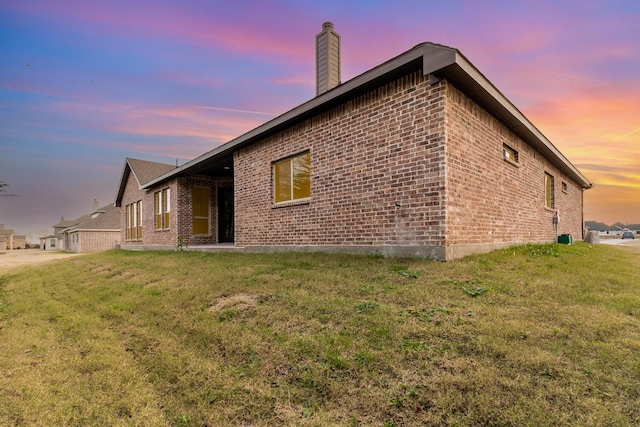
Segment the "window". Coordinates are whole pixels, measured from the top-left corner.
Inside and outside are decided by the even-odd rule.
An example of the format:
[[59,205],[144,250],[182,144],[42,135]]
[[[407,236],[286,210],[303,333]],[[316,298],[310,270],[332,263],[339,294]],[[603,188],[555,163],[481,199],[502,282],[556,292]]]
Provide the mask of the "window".
[[170,229],[170,188],[166,188],[154,193],[155,227],[156,230]]
[[142,238],[141,211],[141,201],[136,201],[136,202],[126,205],[126,240],[137,240]]
[[50,239],[50,247],[52,248],[56,247],[56,239]]
[[131,204],[127,204],[125,208],[126,222],[126,240],[131,240],[131,230],[132,226],[131,209]]
[[545,207],[551,209],[555,208],[554,193],[554,177],[546,172],[545,175]]
[[503,144],[503,156],[504,160],[510,163],[514,164],[518,164],[519,160],[518,153],[516,150],[505,144]]
[[566,182],[562,182],[562,189],[563,193],[567,193],[568,191],[568,186]]
[[210,235],[210,193],[209,188],[203,187],[192,187],[192,230],[194,235]]
[[273,164],[274,184],[274,199],[276,203],[307,199],[310,197],[310,153],[306,152],[283,160],[278,161]]

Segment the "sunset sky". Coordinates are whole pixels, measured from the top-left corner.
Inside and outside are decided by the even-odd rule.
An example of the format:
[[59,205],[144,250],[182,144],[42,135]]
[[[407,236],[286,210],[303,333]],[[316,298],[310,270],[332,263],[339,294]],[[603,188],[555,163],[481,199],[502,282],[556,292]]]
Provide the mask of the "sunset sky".
[[69,220],[90,212],[94,198],[102,205],[114,202],[126,157],[180,165],[315,97],[315,37],[325,21],[331,21],[341,37],[343,83],[426,40],[457,48],[596,186],[585,193],[585,219],[606,222],[640,223],[640,2],[636,0],[467,1],[391,0],[255,1],[175,0],[98,1],[0,0],[0,181],[9,185],[0,195],[0,222],[19,233],[47,234],[62,215]]

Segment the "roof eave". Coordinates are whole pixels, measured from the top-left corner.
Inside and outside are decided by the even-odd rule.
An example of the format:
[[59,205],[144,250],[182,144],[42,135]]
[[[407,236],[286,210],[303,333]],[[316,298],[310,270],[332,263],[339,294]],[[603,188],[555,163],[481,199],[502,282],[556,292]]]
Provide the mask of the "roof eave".
[[104,231],[111,232],[120,232],[122,231],[118,228],[76,228],[78,229],[73,229],[65,230],[64,232],[71,234],[71,233],[80,232],[88,232],[86,231],[95,232],[106,232]]
[[444,79],[458,85],[511,130],[540,152],[585,189],[591,188],[592,184],[579,171],[489,80],[456,49],[431,43],[421,43],[412,49],[364,73],[240,136],[141,186],[144,190],[172,178],[196,169],[200,163],[211,160],[219,156],[226,156],[258,139],[312,115],[317,112],[367,89],[420,61],[424,75],[430,75],[433,82]]
[[315,111],[325,108],[329,104],[334,103],[341,98],[348,97],[354,92],[359,90],[415,61],[419,60],[422,55],[421,51],[416,47],[383,64],[328,91],[244,134],[220,146],[149,182],[142,185],[144,190],[174,177],[187,173],[200,163],[218,156],[229,153],[249,144],[263,135],[278,129],[286,127],[289,123],[298,121],[301,117],[311,115]]
[[129,164],[129,159],[127,158],[123,167],[123,171],[122,171],[120,183],[117,195],[114,204],[117,208],[121,206],[122,198],[124,194],[126,187],[127,182],[129,173],[131,172],[131,168]]
[[436,55],[424,54],[424,75],[431,74],[436,78],[446,79],[455,85],[460,85],[465,92],[471,96],[512,131],[517,134],[559,168],[578,183],[584,189],[590,189],[593,185],[514,105],[476,68],[459,52],[455,50],[455,60],[451,52],[447,55]]

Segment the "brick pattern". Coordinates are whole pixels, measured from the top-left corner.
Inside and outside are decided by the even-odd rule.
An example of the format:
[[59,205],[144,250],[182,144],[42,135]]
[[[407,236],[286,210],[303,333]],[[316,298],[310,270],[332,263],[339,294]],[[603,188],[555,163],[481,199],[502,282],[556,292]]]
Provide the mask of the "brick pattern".
[[9,250],[22,249],[26,249],[26,240],[25,236],[21,235],[13,235],[13,239],[11,236],[0,236],[0,251]]
[[[144,200],[145,192],[139,188],[139,185],[133,173],[130,173],[127,179],[121,201],[121,207],[120,226],[121,234],[120,239],[122,247],[134,243],[140,243],[140,241],[127,240],[126,231],[126,206],[138,200]],[[142,217],[143,227],[143,238],[148,231],[146,225],[148,221],[147,217],[149,216],[145,204],[143,203]],[[153,203],[150,211],[153,213]]]
[[[180,178],[178,185],[178,198],[177,202],[181,208],[178,218],[178,235],[184,239],[184,244],[189,245],[201,245],[214,244],[218,243],[218,236],[217,229],[218,219],[217,198],[218,188],[233,187],[233,182],[232,178],[212,178],[201,176],[190,177]],[[195,186],[200,187],[208,187],[210,190],[209,198],[210,202],[210,235],[192,235],[192,217],[191,213],[192,199],[192,193],[191,189]],[[177,235],[175,243],[177,244]]]
[[[232,187],[233,183],[232,178],[212,178],[204,176],[197,176],[182,178],[176,178],[145,191],[140,189],[137,181],[131,173],[127,181],[121,204],[123,208],[121,216],[121,245],[126,246],[152,245],[176,246],[181,238],[184,245],[204,245],[217,243],[217,189],[223,187]],[[210,187],[211,234],[204,236],[192,236],[191,200],[191,189],[194,186]],[[170,188],[170,225],[168,229],[162,230],[155,230],[155,204],[154,193],[165,188]],[[134,240],[126,240],[126,205],[139,200],[142,200],[142,239]]]
[[[415,72],[309,119],[300,124],[236,152],[234,157],[236,210],[236,245],[441,245],[444,240],[444,122],[446,86],[444,82],[432,86],[420,72]],[[311,197],[308,203],[283,207],[273,206],[272,162],[307,150],[311,153]]]
[[[555,208],[560,211],[559,234],[570,233],[576,239],[582,239],[582,189],[530,146],[452,85],[447,85],[446,119],[447,129],[446,163],[447,177],[446,193],[447,215],[447,245],[554,241],[556,232],[552,220],[554,212],[545,208],[545,194],[544,177],[545,171],[554,177]],[[503,159],[503,143],[518,151],[520,168]],[[567,192],[562,192],[562,182],[567,183]]]
[[[449,259],[471,252],[528,242],[554,241],[556,232],[552,219],[554,212],[544,207],[544,173],[553,174],[555,183],[555,208],[560,211],[559,234],[570,233],[577,239],[582,238],[582,189],[539,153],[447,81],[429,85],[429,78],[418,71],[331,108],[294,126],[267,137],[234,153],[234,178],[180,177],[145,193],[130,175],[121,206],[143,199],[143,241],[125,242],[125,208],[122,217],[122,240],[125,245],[176,245],[180,236],[186,245],[217,244],[217,193],[221,187],[234,187],[235,207],[235,246],[271,247],[302,246],[397,248],[409,247],[439,248],[437,257]],[[311,197],[303,202],[275,205],[273,195],[272,162],[306,151],[311,155]],[[194,185],[210,187],[211,235],[192,236],[191,189]],[[153,231],[154,191],[171,187],[171,228],[167,231]],[[503,158],[503,143],[518,151],[518,164],[514,165]]]
[[[142,207],[143,236],[142,243],[152,245],[169,245],[173,246],[178,244],[177,231],[178,221],[177,214],[180,209],[178,206],[178,190],[177,179],[173,179],[155,187],[151,188],[145,192],[143,190]],[[169,188],[169,203],[170,207],[169,218],[169,228],[158,230],[155,229],[155,193],[167,188]]]
[[120,242],[121,233],[117,231],[78,231],[69,234],[68,245],[66,249],[73,252],[97,252],[115,249]]
[[[442,81],[432,86],[420,73],[412,73],[235,153],[236,244],[240,246],[263,245],[337,245],[473,247],[476,252],[482,245],[496,247],[527,242],[554,241],[556,231],[552,221],[554,211],[544,208],[544,172],[553,174],[555,182],[555,208],[560,211],[559,234],[570,233],[577,239],[582,238],[582,189],[524,141],[448,82]],[[272,162],[307,150],[311,153],[311,197],[309,202],[282,207],[273,204]],[[502,149],[505,143],[519,152],[518,166],[505,161]],[[562,182],[567,183],[567,192],[562,192]]]

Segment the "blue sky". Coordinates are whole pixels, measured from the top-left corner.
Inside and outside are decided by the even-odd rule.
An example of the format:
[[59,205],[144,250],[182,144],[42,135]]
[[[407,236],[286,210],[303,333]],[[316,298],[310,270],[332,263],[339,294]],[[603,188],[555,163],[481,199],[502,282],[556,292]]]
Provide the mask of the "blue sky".
[[457,48],[486,76],[597,186],[585,193],[585,220],[640,222],[640,2],[634,1],[333,1],[316,2],[294,1],[72,1],[0,0],[0,181],[9,185],[0,196],[0,223],[21,233],[37,235],[48,232],[61,216],[72,219],[90,211],[94,197],[103,205],[114,201],[126,156],[180,165],[312,98],[315,94],[315,36],[325,21],[332,21],[342,40],[342,81],[346,81],[426,40]]

